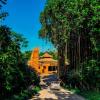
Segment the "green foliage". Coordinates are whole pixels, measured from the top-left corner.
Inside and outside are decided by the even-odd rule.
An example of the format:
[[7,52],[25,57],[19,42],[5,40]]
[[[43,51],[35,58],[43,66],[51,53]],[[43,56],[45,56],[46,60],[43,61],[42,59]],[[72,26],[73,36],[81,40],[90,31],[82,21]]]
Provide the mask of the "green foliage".
[[29,69],[23,57],[22,56],[21,50],[20,49],[25,42],[26,45],[25,39],[21,36],[15,33],[12,33],[12,32],[9,28],[5,26],[1,26],[0,29],[0,74],[1,72],[0,77],[0,99],[4,99],[9,98],[14,95],[17,94],[23,90],[28,89],[26,88],[32,84],[37,85],[39,85],[39,77],[37,77],[37,75],[35,71],[36,70],[33,70]]
[[25,90],[21,91],[18,95],[15,95],[10,98],[10,100],[24,100],[31,99],[33,95],[37,94],[40,90],[40,87],[38,86],[34,87],[33,86],[32,90]]
[[59,68],[60,69],[59,72],[63,74],[61,75],[64,75],[64,68],[63,70],[64,64],[60,64],[63,63],[64,63],[65,51],[65,47],[67,43],[67,56],[70,61],[70,65],[67,72],[66,73],[67,75],[60,78],[67,84],[69,84],[69,86],[76,87],[83,89],[90,90],[88,89],[96,90],[100,90],[99,80],[100,76],[100,27],[99,23],[100,21],[100,14],[99,12],[100,8],[99,4],[99,0],[47,0],[47,2],[44,10],[41,14],[40,17],[40,21],[42,25],[40,32],[40,34],[39,34],[41,38],[46,39],[50,41],[56,46],[58,50]]
[[[81,67],[82,67],[81,71],[81,75],[83,83],[84,84],[85,83],[90,86],[87,87],[91,90],[93,90],[93,89],[98,91],[99,89],[100,91],[100,83],[99,85],[100,81],[99,78],[100,80],[100,72],[99,74],[100,70],[100,65],[99,67],[100,63],[100,62],[99,62],[96,60],[89,60],[85,62]],[[91,79],[92,79],[92,80],[91,81]]]
[[[34,86],[38,86],[40,81],[39,78],[34,70],[29,69],[29,68],[26,64],[26,60],[28,56],[24,55],[21,53],[21,49],[22,47],[26,47],[28,42],[26,40],[21,34],[18,34],[14,32],[12,32],[10,28],[6,26],[2,26],[0,23],[0,99],[3,100],[25,100],[32,96],[35,92],[29,91],[27,89],[30,85],[34,84]],[[1,12],[0,15],[0,22],[2,19],[3,21],[5,17],[9,15],[8,14],[7,12]],[[2,6],[6,4],[7,2],[7,0],[0,0],[0,8],[1,10]]]
[[39,56],[43,56],[44,52],[40,52],[39,55]]
[[82,96],[83,97],[87,100],[100,100],[100,92],[92,91],[82,91],[77,88],[72,88],[66,85],[62,87],[64,87],[64,88],[72,92],[73,93],[75,93]]
[[42,28],[41,28],[39,36],[46,39],[50,41],[57,47],[62,45],[65,46],[62,44],[65,44],[67,40],[67,36],[68,32],[66,27],[67,23],[66,17],[64,13],[65,13],[64,7],[65,6],[63,1],[62,3],[62,0],[55,0],[57,1],[52,0],[48,0],[44,10],[41,14],[40,17],[40,21],[42,25]]
[[[80,91],[80,92],[78,92],[78,94],[79,94],[87,99],[86,100],[100,100],[100,92],[94,92],[94,91]],[[76,92],[77,93],[77,92]]]
[[62,80],[68,85],[70,86],[68,87],[75,88],[79,88],[81,90],[87,90],[100,91],[100,83],[99,85],[100,81],[99,78],[100,80],[100,65],[99,67],[100,63],[100,62],[99,62],[96,60],[88,60],[86,61],[85,62],[81,64],[80,69],[76,71],[74,70],[68,70],[68,71],[64,79]]
[[40,87],[38,86],[32,88],[32,92],[36,94],[40,91]]
[[52,54],[53,58],[53,59],[57,60],[58,59],[57,52],[55,51],[48,51],[51,56]]
[[26,51],[22,53],[22,57],[25,61],[26,62],[30,59],[32,51]]

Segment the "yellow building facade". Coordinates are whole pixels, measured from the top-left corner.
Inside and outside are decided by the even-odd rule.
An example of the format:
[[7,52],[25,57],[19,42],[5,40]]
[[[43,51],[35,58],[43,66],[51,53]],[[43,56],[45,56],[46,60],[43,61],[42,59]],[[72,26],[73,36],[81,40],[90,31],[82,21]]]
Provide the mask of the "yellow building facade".
[[39,48],[35,48],[32,53],[31,56],[30,61],[29,59],[28,64],[29,66],[37,71],[37,73],[46,75],[50,74],[57,73],[58,61],[53,59],[52,55],[48,54],[50,53],[45,52],[43,56],[40,57],[39,54]]

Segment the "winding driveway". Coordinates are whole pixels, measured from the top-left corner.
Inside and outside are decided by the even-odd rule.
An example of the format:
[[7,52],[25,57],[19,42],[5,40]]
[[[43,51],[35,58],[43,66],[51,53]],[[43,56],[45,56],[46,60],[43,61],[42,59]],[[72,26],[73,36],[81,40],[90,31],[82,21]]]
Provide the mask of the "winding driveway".
[[50,86],[46,85],[49,84],[53,81],[56,80],[56,76],[52,75],[41,79],[41,83],[40,81],[41,85],[42,90],[41,88],[41,90],[37,95],[33,96],[33,98],[29,100],[86,100],[84,98],[78,95],[73,93],[70,91],[66,90],[61,87],[60,87],[59,91],[57,88],[57,90],[55,89],[51,89]]

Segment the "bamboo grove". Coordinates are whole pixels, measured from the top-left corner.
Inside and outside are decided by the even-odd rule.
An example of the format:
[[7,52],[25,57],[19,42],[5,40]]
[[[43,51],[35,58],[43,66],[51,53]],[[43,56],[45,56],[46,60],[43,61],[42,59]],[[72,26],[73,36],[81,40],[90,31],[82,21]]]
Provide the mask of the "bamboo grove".
[[[41,12],[40,19],[40,21],[42,25],[41,29],[39,32],[39,36],[42,38],[52,42],[57,49],[58,50],[59,68],[58,70],[60,78],[64,81],[64,83],[70,86],[71,87],[76,87],[80,89],[90,90],[92,89],[97,91],[100,90],[100,43],[100,27],[99,23],[100,19],[100,11],[99,13],[100,8],[99,4],[99,0],[47,0],[45,8],[43,12]],[[68,59],[70,64],[66,69],[65,64],[66,59]]]

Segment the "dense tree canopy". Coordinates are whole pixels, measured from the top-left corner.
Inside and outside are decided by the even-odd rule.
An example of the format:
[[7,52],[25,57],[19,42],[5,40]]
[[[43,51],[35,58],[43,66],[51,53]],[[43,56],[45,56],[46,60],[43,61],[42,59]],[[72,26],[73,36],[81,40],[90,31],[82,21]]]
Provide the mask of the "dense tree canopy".
[[39,79],[35,72],[28,68],[24,59],[25,59],[22,55],[20,47],[21,48],[25,43],[25,47],[27,42],[26,43],[25,38],[22,37],[22,36],[11,31],[11,29],[6,26],[1,26],[0,29],[0,93],[1,91],[0,98],[3,99],[8,98],[18,93],[19,93],[24,90],[28,88],[28,86],[33,85],[31,84],[38,85],[39,85]]
[[[83,88],[85,88],[84,87],[89,89],[98,88],[100,89],[100,84],[98,87],[99,81],[99,75],[98,71],[100,71],[100,27],[99,23],[100,19],[100,15],[99,11],[100,9],[99,4],[99,0],[47,0],[47,2],[45,8],[43,12],[41,12],[40,19],[40,21],[42,25],[39,36],[50,41],[56,46],[58,50],[59,64],[59,74],[60,72],[62,77],[64,74],[64,64],[61,64],[65,62],[64,61],[65,54],[66,52],[66,56],[70,61],[70,66],[68,72],[66,72],[67,75],[65,80],[67,81],[66,83],[72,84],[70,85],[75,86],[77,85]],[[88,79],[92,79],[90,78],[94,78],[94,81],[92,81],[88,82]],[[97,82],[97,84],[93,84],[96,82]],[[92,63],[92,68],[91,66]],[[73,83],[72,81],[73,79]],[[78,83],[79,81],[79,85]]]
[[[29,68],[25,59],[25,55],[22,54],[21,49],[22,47],[26,47],[28,42],[27,41],[21,34],[16,34],[18,33],[14,32],[8,27],[4,25],[3,24],[2,26],[0,22],[0,98],[2,100],[23,100],[27,99],[36,92],[28,91],[28,89],[30,86],[30,85],[34,86],[38,86],[39,84],[39,78],[35,71],[36,70],[29,69]],[[6,19],[4,18],[9,15],[7,14],[9,13],[1,11],[0,14],[0,21]],[[7,0],[0,0],[0,10],[2,10],[2,7],[7,4]]]

